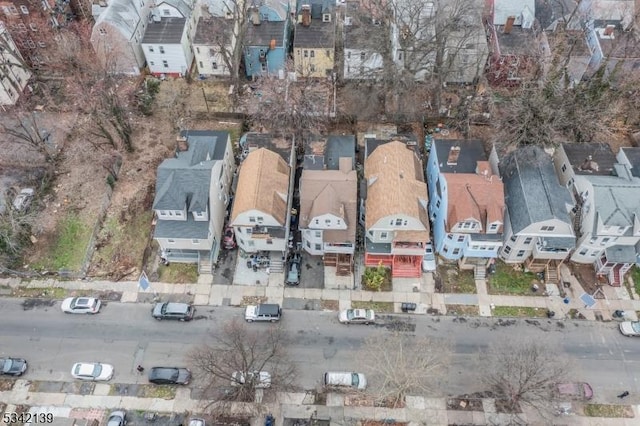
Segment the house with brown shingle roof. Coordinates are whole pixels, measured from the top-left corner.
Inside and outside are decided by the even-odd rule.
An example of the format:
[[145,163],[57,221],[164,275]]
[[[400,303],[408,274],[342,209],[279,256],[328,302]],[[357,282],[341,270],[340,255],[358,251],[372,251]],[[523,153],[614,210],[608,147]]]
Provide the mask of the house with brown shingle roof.
[[417,154],[404,143],[399,141],[393,141],[376,147],[365,160],[366,198],[364,203],[365,213],[365,266],[384,265],[391,268],[393,277],[421,277],[421,264],[426,246],[430,241],[430,234],[428,214],[428,195],[421,162]]
[[[339,276],[350,276],[353,271],[353,259],[356,243],[357,215],[357,173],[354,166],[355,148],[355,138],[351,136],[337,136],[329,138],[323,154],[315,155],[322,157],[313,163],[306,163],[300,179],[300,217],[299,228],[301,232],[302,246],[310,255],[322,255],[325,267],[335,268],[335,274]],[[348,147],[340,152],[333,150],[333,145]],[[335,163],[332,156],[337,157],[337,167],[332,167]],[[318,167],[318,163],[322,163],[322,167]]]
[[436,252],[445,259],[456,260],[474,267],[478,266],[483,272],[490,261],[498,256],[501,247],[505,205],[503,184],[495,161],[490,162],[485,152],[482,142],[478,140],[446,140],[438,139],[433,141],[427,166],[427,181],[429,185],[429,210],[433,233],[433,239]]
[[290,168],[280,155],[265,148],[261,148],[249,153],[240,166],[237,188],[230,220],[230,224],[233,228],[238,246],[247,253],[254,253],[261,251],[279,251],[284,253],[287,249],[286,233],[290,175]]

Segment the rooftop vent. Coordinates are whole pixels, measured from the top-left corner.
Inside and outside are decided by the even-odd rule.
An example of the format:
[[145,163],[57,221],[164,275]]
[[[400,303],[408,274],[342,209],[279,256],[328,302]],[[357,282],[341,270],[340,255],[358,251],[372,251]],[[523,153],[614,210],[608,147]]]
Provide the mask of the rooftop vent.
[[458,146],[452,146],[450,150],[447,161],[447,165],[457,165],[458,159],[460,152],[461,148]]

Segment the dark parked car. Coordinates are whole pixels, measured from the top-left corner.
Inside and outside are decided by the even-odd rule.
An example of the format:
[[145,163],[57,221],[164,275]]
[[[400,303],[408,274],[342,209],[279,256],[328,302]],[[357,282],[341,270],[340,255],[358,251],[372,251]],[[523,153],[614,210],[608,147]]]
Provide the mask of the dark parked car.
[[190,382],[191,376],[191,372],[188,368],[168,367],[152,367],[149,373],[149,382],[157,384],[175,384],[186,385]]
[[152,316],[158,320],[168,319],[184,321],[188,321],[192,320],[196,309],[192,305],[185,303],[161,302],[156,304],[152,310]]
[[223,241],[223,245],[224,249],[230,250],[235,248],[236,246],[234,231],[233,227],[227,227],[224,232]]
[[0,358],[0,374],[5,375],[17,376],[21,376],[25,372],[27,368],[27,362],[25,359],[8,357],[6,358]]
[[300,284],[301,259],[300,253],[296,253],[289,262],[287,270],[286,283],[288,285],[295,286]]

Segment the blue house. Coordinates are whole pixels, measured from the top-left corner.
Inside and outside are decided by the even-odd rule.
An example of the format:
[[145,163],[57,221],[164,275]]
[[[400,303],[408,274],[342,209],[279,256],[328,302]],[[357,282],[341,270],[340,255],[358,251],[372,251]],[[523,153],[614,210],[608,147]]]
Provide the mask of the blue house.
[[249,8],[249,22],[245,38],[244,55],[246,75],[251,78],[278,74],[284,72],[290,43],[291,23],[289,12],[290,7],[287,1],[269,0],[260,5],[254,0],[254,5]]
[[427,178],[429,190],[429,216],[432,223],[433,239],[436,252],[445,259],[459,260],[461,266],[477,267],[481,270],[497,257],[502,244],[502,239],[505,204],[503,184],[499,176],[495,151],[492,152],[491,161],[487,157],[482,142],[478,140],[448,140],[438,139],[433,141],[427,165]]

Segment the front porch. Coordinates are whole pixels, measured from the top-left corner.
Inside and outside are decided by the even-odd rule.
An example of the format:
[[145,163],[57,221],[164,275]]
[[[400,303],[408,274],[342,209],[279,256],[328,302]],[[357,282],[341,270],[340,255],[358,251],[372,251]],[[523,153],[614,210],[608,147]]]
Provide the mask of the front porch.
[[635,263],[636,259],[636,251],[634,246],[626,246],[617,245],[606,248],[594,264],[596,275],[599,277],[605,277],[610,285],[616,287],[622,286],[625,274],[630,270]]
[[323,257],[324,267],[336,267],[336,276],[350,276],[353,271],[353,255],[345,253],[325,253]]
[[396,255],[386,255],[371,253],[365,253],[365,266],[370,267],[385,266],[391,268],[393,278],[419,278],[422,274],[421,266],[422,262],[422,256]]

